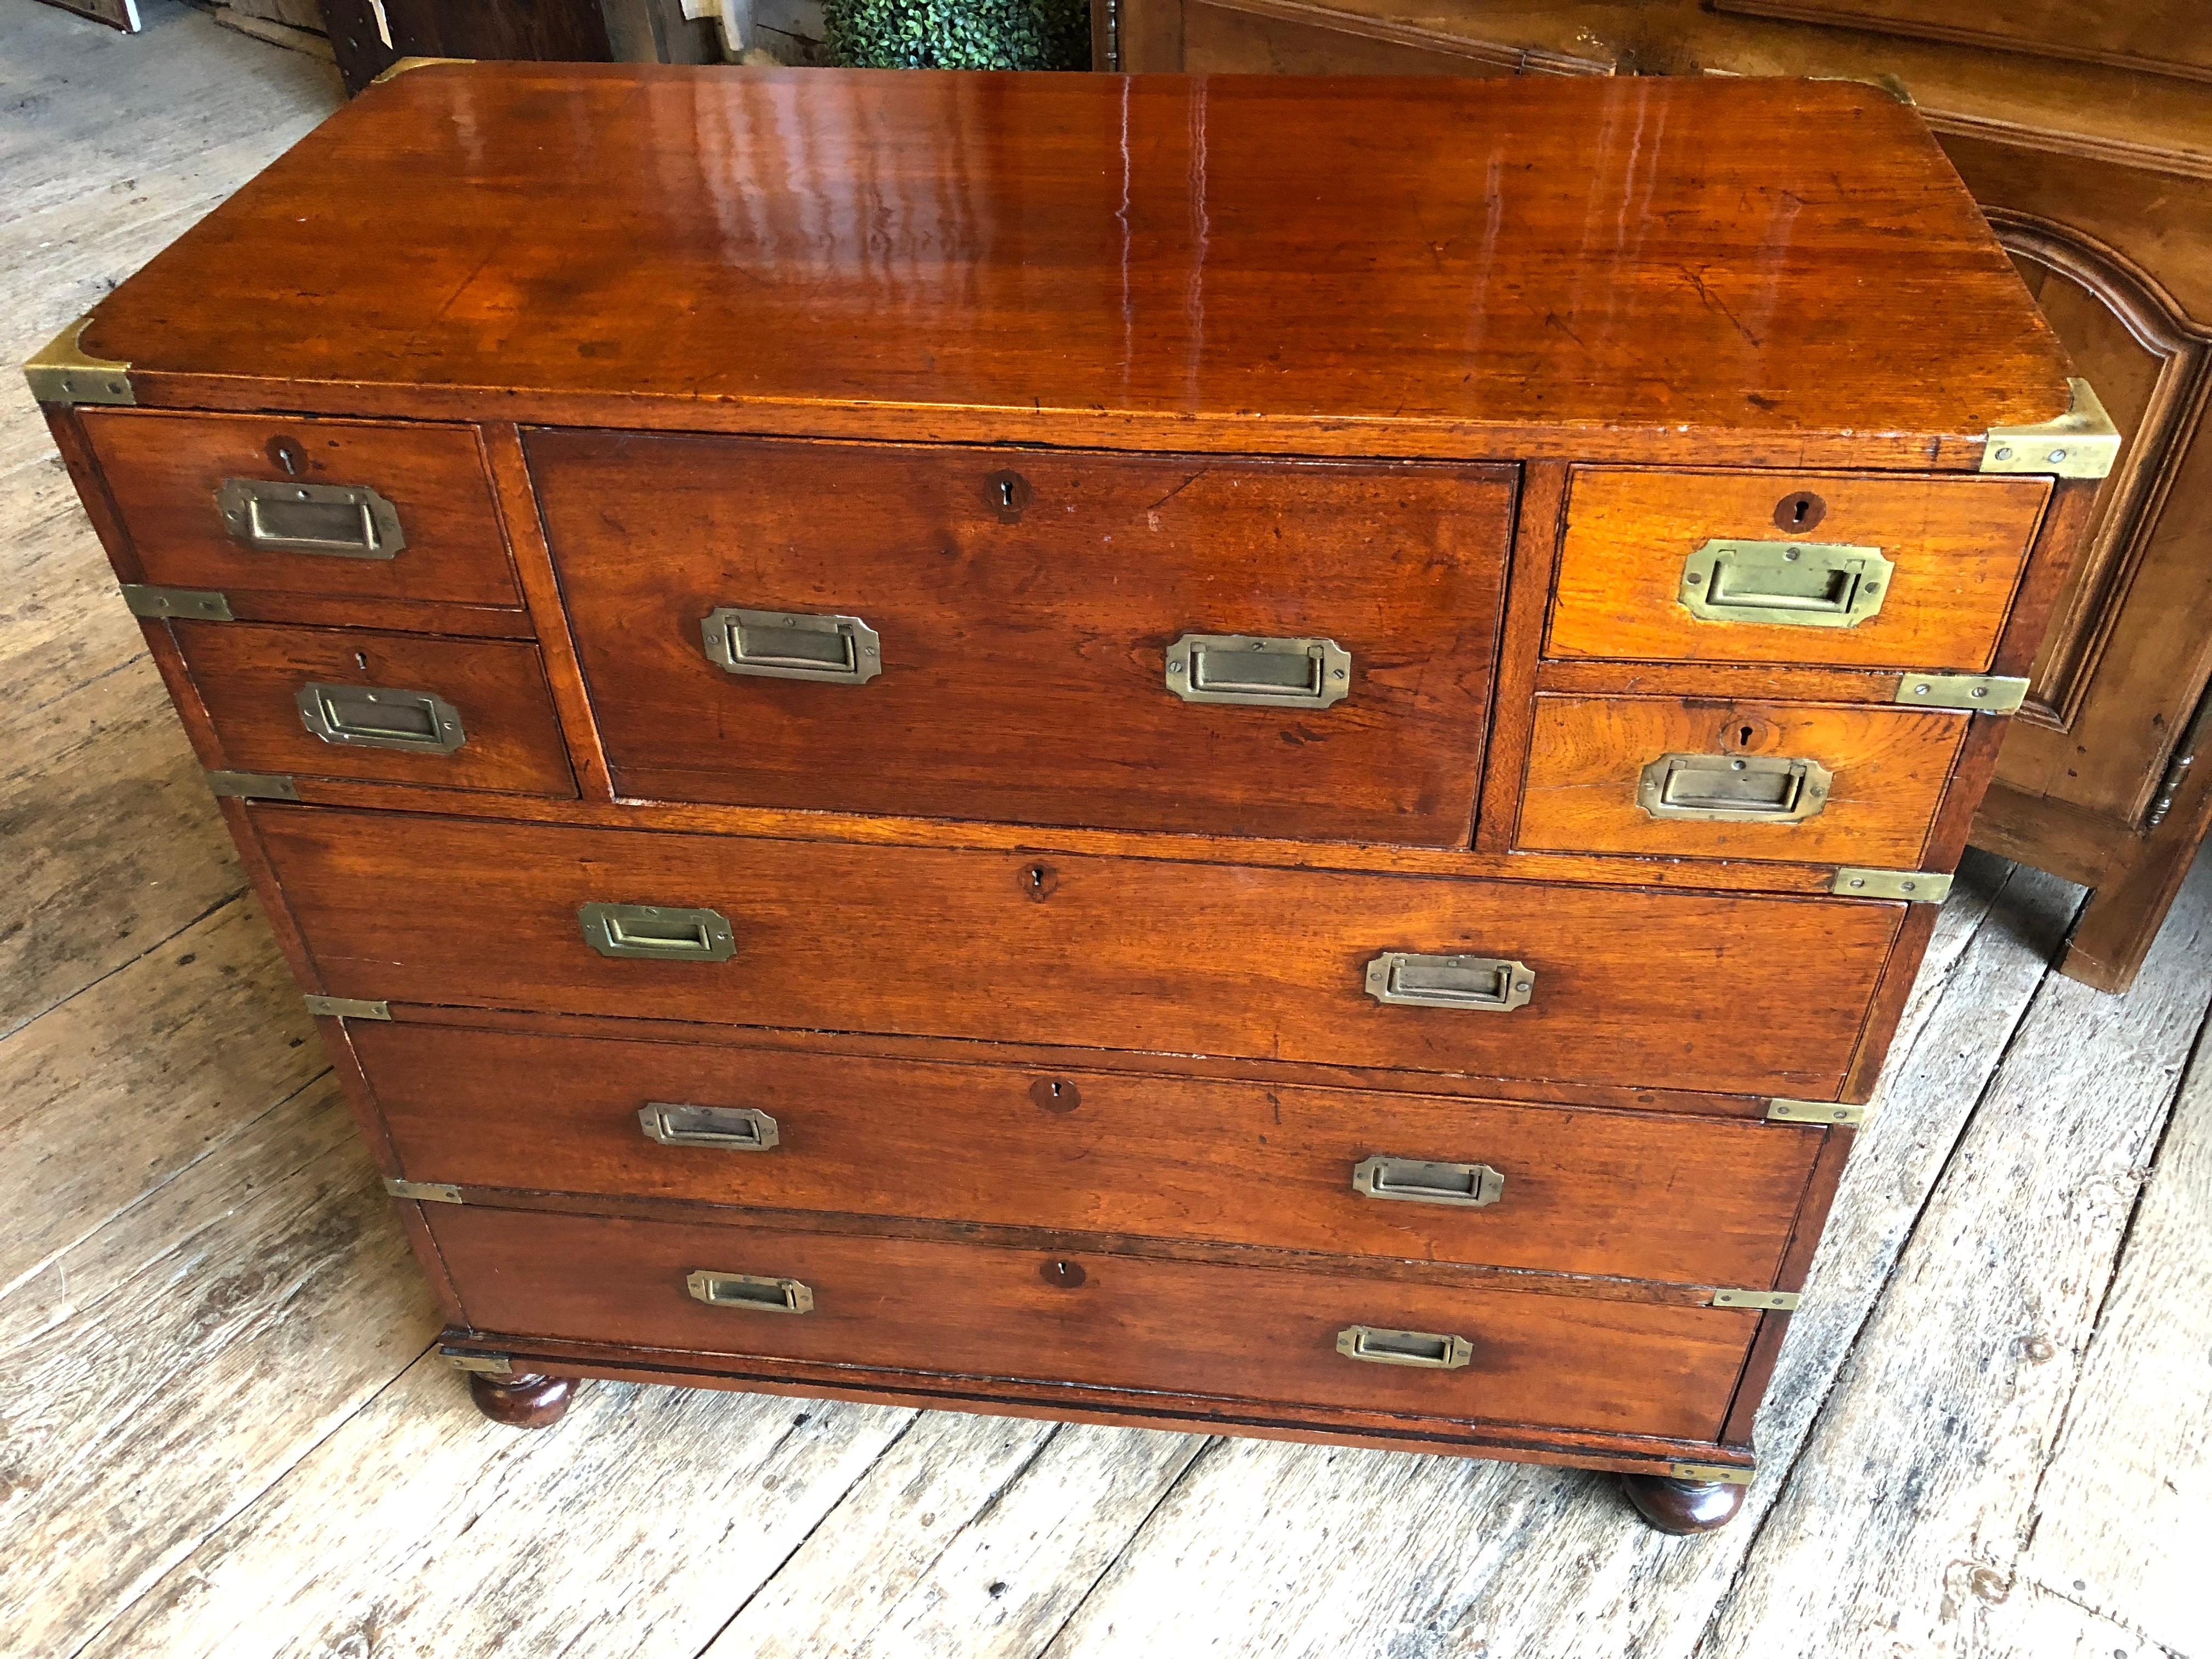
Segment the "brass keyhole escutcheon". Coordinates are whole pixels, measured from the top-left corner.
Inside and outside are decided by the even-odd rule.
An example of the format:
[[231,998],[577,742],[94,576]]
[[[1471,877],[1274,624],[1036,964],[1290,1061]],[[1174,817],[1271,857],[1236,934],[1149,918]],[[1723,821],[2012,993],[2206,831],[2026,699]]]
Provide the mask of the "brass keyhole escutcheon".
[[1018,884],[1024,896],[1034,902],[1042,902],[1055,891],[1059,884],[1059,874],[1054,867],[1043,863],[1032,863],[1023,867],[1018,876]]
[[306,452],[297,441],[288,435],[280,434],[270,440],[265,451],[272,464],[282,469],[288,477],[300,477],[307,471],[308,464]]
[[1048,1285],[1064,1289],[1078,1288],[1085,1283],[1087,1276],[1084,1268],[1078,1263],[1069,1261],[1054,1259],[1042,1263],[1039,1275]]
[[1819,494],[1808,490],[1794,492],[1782,498],[1774,511],[1773,520],[1778,528],[1790,535],[1804,535],[1820,524],[1826,514],[1827,504]]
[[1018,472],[1008,470],[994,473],[986,482],[984,494],[987,503],[1003,522],[1012,523],[1019,520],[1032,500],[1034,492],[1029,482]]
[[1074,1084],[1061,1079],[1040,1078],[1032,1082],[1029,1091],[1030,1097],[1039,1109],[1055,1114],[1063,1115],[1075,1111],[1080,1106],[1080,1093]]

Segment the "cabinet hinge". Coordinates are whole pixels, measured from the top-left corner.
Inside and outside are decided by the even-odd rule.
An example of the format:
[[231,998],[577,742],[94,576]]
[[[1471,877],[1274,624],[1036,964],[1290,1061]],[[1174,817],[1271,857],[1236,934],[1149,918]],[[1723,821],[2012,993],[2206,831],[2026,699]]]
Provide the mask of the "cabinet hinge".
[[1679,1462],[1668,1465],[1668,1474],[1670,1478],[1690,1482],[1749,1485],[1753,1480],[1754,1469],[1745,1467]]
[[2025,702],[2029,683],[2025,678],[1944,674],[1910,674],[1901,677],[1894,698],[1898,704],[2003,715],[2015,713]]
[[80,337],[93,318],[89,311],[75,320],[25,362],[22,368],[34,399],[46,404],[134,406],[137,398],[129,375],[129,362],[94,358],[86,354],[79,344]]
[[2081,378],[2069,378],[2072,400],[2068,412],[2051,421],[2032,426],[1992,428],[1987,434],[1979,470],[1984,473],[2041,474],[2062,477],[2100,479],[2108,476],[2116,463],[2121,438],[2091,386]]
[[303,998],[308,1012],[313,1016],[384,1021],[390,1021],[388,1001],[352,999],[311,994]]
[[209,770],[205,775],[212,793],[219,797],[243,799],[264,799],[297,802],[300,799],[294,780],[288,775],[257,774],[227,770]]
[[1766,1116],[1770,1121],[1828,1125],[1857,1126],[1865,1121],[1868,1107],[1830,1102],[1814,1102],[1777,1097],[1770,1100]]
[[1800,1293],[1775,1291],[1738,1288],[1721,1288],[1711,1291],[1711,1305],[1718,1308],[1737,1308],[1788,1312],[1796,1310],[1800,1302]]
[[454,1185],[413,1182],[397,1178],[387,1178],[383,1183],[385,1189],[392,1197],[422,1201],[459,1204],[463,1202],[459,1188]]
[[1899,900],[1920,903],[1941,903],[1949,894],[1954,878],[1947,873],[1848,867],[1838,869],[1830,890],[1837,895],[1866,898]]
[[125,583],[120,589],[131,612],[139,617],[153,619],[177,618],[207,621],[234,620],[224,593],[215,591],[196,590]]
[[441,1345],[439,1352],[441,1358],[459,1370],[495,1376],[505,1376],[513,1373],[510,1356],[495,1353],[475,1353]]

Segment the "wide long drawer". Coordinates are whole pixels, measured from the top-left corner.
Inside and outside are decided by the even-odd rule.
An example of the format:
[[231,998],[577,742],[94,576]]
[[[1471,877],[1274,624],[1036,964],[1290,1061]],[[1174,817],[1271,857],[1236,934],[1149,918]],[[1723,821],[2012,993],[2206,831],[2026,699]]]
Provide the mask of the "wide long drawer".
[[621,793],[660,799],[1127,829],[1463,847],[1471,831],[1516,477],[1510,466],[1268,460],[549,431],[528,434],[531,464],[606,755]]
[[362,999],[1182,1053],[1706,1091],[1831,1097],[1844,1077],[1905,907],[1881,902],[1703,894],[1203,865],[1149,860],[821,843],[481,823],[258,805],[251,811],[327,993]]
[[1725,1285],[1771,1285],[1795,1219],[1821,1136],[1787,1126],[1644,1112],[1612,1112],[1306,1087],[1267,1087],[1186,1078],[899,1060],[759,1047],[556,1036],[422,1024],[356,1023],[349,1032],[407,1178],[426,1182],[1040,1228]]
[[480,1333],[731,1357],[794,1359],[1012,1381],[1035,1381],[1705,1440],[1717,1439],[1759,1316],[1749,1311],[1445,1287],[1401,1281],[1381,1273],[1254,1268],[1097,1254],[1050,1254],[1003,1247],[428,1205],[423,1212],[471,1327]]

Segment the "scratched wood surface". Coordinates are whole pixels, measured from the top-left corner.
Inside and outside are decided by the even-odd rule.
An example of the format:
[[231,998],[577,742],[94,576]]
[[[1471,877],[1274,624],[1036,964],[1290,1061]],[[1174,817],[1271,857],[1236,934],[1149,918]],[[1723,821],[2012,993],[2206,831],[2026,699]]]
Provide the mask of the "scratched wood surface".
[[[2048,973],[2079,893],[2045,876],[1975,857],[1946,911],[1760,1423],[1761,1469],[1743,1516],[1711,1540],[1664,1540],[1631,1519],[1602,1477],[1535,1468],[727,1395],[590,1385],[563,1424],[532,1437],[486,1425],[429,1351],[436,1320],[105,568],[17,381],[0,375],[0,1655],[712,1656],[1324,1655],[1549,1659],[1555,1656],[2212,1659],[2201,1567],[2212,1515],[2203,1280],[2212,1184],[2212,866],[2199,870],[2133,996],[2116,1002]],[[337,100],[328,70],[157,0],[136,40],[24,3],[0,9],[0,198],[26,210],[0,228],[0,343],[18,356],[276,154]]]

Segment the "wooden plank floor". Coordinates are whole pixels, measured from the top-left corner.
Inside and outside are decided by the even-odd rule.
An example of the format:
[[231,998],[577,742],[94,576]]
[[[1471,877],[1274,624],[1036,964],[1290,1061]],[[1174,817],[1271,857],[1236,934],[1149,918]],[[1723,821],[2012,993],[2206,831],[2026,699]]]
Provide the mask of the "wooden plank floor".
[[[2130,998],[2106,1000],[2046,970],[2080,895],[2049,877],[1975,857],[1951,902],[1760,1424],[1761,1472],[1739,1522],[1708,1540],[1662,1540],[1630,1518],[1604,1479],[1573,1472],[731,1395],[591,1385],[556,1430],[524,1435],[483,1423],[430,1349],[436,1321],[140,644],[19,380],[0,385],[0,1654],[50,1656],[1372,1656],[1494,1659],[2212,1656],[2212,1320],[2203,1288],[2212,1258],[2212,866],[2199,868]],[[17,361],[337,104],[330,70],[156,1],[135,40],[21,0],[0,0],[0,350]]]

